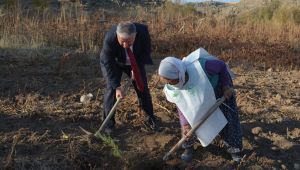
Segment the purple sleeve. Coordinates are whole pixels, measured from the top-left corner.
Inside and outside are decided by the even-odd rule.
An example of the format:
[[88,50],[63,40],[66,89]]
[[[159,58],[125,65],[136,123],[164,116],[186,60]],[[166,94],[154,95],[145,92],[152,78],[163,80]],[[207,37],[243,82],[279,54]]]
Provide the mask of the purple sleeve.
[[223,61],[219,60],[207,60],[205,66],[205,68],[208,74],[213,75],[218,74],[220,78],[222,87],[229,86],[233,85],[231,83],[230,76],[227,69],[226,65]]
[[183,114],[177,106],[177,108],[178,112],[181,126],[183,126],[188,124],[188,122],[184,116]]

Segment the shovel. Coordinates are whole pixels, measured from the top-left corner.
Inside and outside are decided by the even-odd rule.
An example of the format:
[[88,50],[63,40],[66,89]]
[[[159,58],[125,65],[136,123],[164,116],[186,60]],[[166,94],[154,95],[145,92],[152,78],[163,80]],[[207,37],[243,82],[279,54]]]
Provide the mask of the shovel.
[[190,136],[203,124],[209,117],[219,106],[220,105],[225,101],[225,97],[221,97],[223,98],[218,99],[216,102],[206,113],[196,126],[195,126],[183,137],[182,137],[180,141],[171,148],[171,150],[164,155],[163,160],[165,160],[166,161],[170,155],[180,147],[183,143],[184,142],[186,141],[188,135],[189,136]]
[[[107,124],[113,115],[115,110],[119,104],[122,100],[124,98],[118,98],[117,100],[110,111],[108,115],[105,119],[100,127],[94,134],[90,132],[79,126],[79,127],[82,131],[88,135],[94,135],[96,137],[100,136],[100,133]],[[126,93],[129,88],[129,87],[131,83],[131,79],[128,79],[126,83],[123,88],[125,93]]]

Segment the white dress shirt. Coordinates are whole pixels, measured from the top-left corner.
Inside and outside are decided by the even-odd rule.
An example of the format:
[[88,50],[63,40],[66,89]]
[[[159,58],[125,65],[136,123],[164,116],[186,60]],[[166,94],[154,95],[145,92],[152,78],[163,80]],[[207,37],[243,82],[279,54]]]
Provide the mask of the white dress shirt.
[[[126,58],[125,65],[131,65],[129,57],[127,52],[125,48],[124,51],[125,49]],[[133,46],[130,46],[131,51],[133,52]]]

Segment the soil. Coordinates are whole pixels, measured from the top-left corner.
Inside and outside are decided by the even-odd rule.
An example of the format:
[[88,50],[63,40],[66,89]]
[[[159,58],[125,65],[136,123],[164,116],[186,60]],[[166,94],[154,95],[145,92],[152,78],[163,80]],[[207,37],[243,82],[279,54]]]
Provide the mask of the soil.
[[[154,66],[147,67],[150,90],[153,98],[154,111],[160,120],[160,132],[151,132],[143,123],[144,113],[139,109],[135,93],[131,87],[127,96],[118,107],[116,115],[117,126],[111,137],[122,152],[121,157],[117,157],[112,154],[112,148],[99,139],[91,138],[81,131],[80,126],[94,133],[99,128],[102,122],[102,97],[104,92],[105,82],[101,74],[96,57],[88,57],[88,55],[75,52],[57,56],[51,56],[36,54],[32,57],[23,57],[10,52],[1,52],[0,60],[0,167],[10,169],[166,169],[299,169],[300,161],[300,73],[298,69],[267,68],[255,67],[239,61],[231,68],[237,73],[237,77],[234,81],[237,97],[243,134],[244,158],[242,162],[238,164],[234,163],[226,153],[222,143],[218,138],[210,145],[204,149],[198,142],[193,146],[197,149],[194,159],[188,163],[180,160],[181,149],[172,155],[168,162],[161,159],[170,148],[180,140],[180,126],[175,106],[167,102],[162,91],[162,86],[158,81],[156,71],[160,60],[156,58]],[[91,92],[93,96],[90,102],[80,103],[80,97]]]

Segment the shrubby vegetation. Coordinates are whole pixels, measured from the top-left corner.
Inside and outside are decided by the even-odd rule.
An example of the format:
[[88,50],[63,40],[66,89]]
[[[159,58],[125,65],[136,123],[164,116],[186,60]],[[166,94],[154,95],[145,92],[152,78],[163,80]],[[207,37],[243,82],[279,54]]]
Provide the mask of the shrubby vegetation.
[[[182,5],[170,3],[166,3],[158,5],[150,5],[144,6],[140,4],[121,7],[117,5],[112,8],[106,8],[100,5],[93,7],[81,4],[77,1],[67,3],[63,3],[53,9],[50,2],[45,0],[33,0],[30,8],[24,8],[25,1],[15,0],[5,0],[1,9],[0,22],[0,48],[7,48],[54,49],[70,49],[91,52],[97,54],[102,43],[102,39],[105,32],[111,25],[115,24],[121,20],[132,20],[148,24],[152,37],[153,43],[155,47],[153,52],[157,55],[165,53],[169,51],[167,46],[163,45],[162,42],[169,42],[169,48],[174,47],[177,54],[182,54],[186,51],[193,48],[194,44],[191,40],[196,39],[223,37],[228,40],[229,37],[239,37],[239,41],[244,42],[248,41],[257,42],[285,42],[291,46],[294,50],[299,50],[299,46],[300,22],[300,8],[292,4],[288,4],[278,0],[272,0],[262,5],[248,11],[237,4],[232,5],[241,12],[237,13],[233,11],[224,16],[220,17],[222,8],[211,6],[212,13],[209,10],[209,6],[205,6],[206,13],[200,12],[194,8],[193,4]],[[183,44],[186,48],[181,48]],[[177,41],[181,43],[176,45]]]
[[282,24],[285,24],[289,22],[299,24],[300,18],[300,8],[298,7],[293,6],[293,4],[285,4],[278,0],[273,0],[269,2],[264,6],[262,7],[258,7],[258,8],[254,10],[252,14],[254,21],[259,22],[274,22]]

